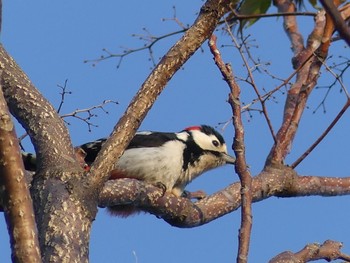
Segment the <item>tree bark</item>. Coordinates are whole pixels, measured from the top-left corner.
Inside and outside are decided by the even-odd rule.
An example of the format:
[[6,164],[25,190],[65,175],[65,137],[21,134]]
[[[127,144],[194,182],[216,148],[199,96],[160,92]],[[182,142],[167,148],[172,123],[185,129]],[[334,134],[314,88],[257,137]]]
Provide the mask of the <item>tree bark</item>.
[[21,157],[19,145],[14,126],[3,95],[2,89],[0,89],[0,184],[2,199],[2,204],[4,211],[9,233],[12,252],[12,262],[41,262],[41,258],[37,233],[34,214],[33,205],[25,175],[25,171]]

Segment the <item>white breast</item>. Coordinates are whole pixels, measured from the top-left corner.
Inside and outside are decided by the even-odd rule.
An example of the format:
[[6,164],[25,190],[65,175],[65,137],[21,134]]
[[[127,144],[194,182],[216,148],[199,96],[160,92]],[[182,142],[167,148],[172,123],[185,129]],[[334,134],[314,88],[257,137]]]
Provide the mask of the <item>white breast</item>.
[[159,147],[133,148],[126,150],[119,160],[116,168],[121,171],[126,173],[128,177],[131,177],[143,180],[149,183],[162,183],[166,187],[167,191],[171,191],[176,182],[181,175],[183,163],[183,152],[185,145],[179,141],[170,141]]

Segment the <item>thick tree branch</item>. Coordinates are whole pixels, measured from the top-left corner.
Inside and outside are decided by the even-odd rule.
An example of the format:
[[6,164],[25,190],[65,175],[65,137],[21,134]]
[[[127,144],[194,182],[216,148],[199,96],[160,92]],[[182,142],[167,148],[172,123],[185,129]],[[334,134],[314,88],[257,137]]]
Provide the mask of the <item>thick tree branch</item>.
[[30,136],[36,151],[38,161],[37,165],[40,170],[45,169],[53,170],[62,167],[69,167],[75,164],[74,151],[69,136],[68,132],[62,120],[52,106],[40,93],[33,85],[25,74],[11,57],[7,53],[3,46],[0,46],[0,69],[3,71],[1,77],[1,83],[3,87],[4,95],[9,107],[10,111],[21,124]]
[[[293,51],[295,56],[299,55],[304,49],[304,42],[303,37],[299,30],[297,25],[296,16],[284,16],[283,18],[284,24],[284,28],[291,42]],[[279,13],[295,13],[296,11],[296,7],[294,1],[288,0],[274,0],[273,3],[277,8]]]
[[12,262],[41,262],[41,258],[37,232],[36,229],[33,206],[25,176],[25,172],[20,152],[20,149],[14,126],[3,95],[2,89],[0,89],[0,184],[2,199],[2,204],[4,211],[11,243],[12,255]]
[[97,192],[84,182],[83,171],[74,153],[67,129],[62,120],[52,106],[33,85],[25,74],[7,53],[4,48],[0,45],[0,61],[1,77],[0,82],[2,86],[5,98],[11,112],[22,125],[30,136],[36,151],[38,172],[34,177],[31,190],[35,212],[35,216],[38,229],[42,260],[46,262],[59,262],[64,253],[66,261],[88,262],[89,235],[91,224],[97,212]]
[[[241,207],[241,183],[237,182],[216,193],[194,203],[186,198],[178,198],[171,194],[166,194],[162,197],[162,190],[152,185],[147,185],[140,181],[131,179],[108,180],[100,194],[99,205],[102,207],[132,203],[144,210],[152,213],[162,218],[170,224],[177,227],[186,228],[199,226],[210,222]],[[350,177],[342,178],[310,176],[298,176],[292,169],[282,166],[276,167],[268,167],[258,175],[253,177],[251,191],[253,202],[257,202],[268,198],[272,196],[285,197],[314,196],[329,196],[350,195]]]

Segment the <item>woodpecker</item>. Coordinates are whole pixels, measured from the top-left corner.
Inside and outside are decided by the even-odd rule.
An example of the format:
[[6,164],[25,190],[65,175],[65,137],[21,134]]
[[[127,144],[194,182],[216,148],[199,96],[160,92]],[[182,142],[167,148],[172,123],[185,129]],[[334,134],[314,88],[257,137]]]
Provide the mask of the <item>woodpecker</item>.
[[[168,192],[173,194],[178,197],[182,196],[187,185],[194,179],[203,173],[207,171],[226,164],[234,164],[236,159],[228,154],[226,145],[222,135],[213,128],[206,125],[199,126],[191,126],[179,132],[159,132],[147,131],[137,132],[120,158],[117,162],[114,169],[110,174],[109,180],[114,180],[122,178],[134,178],[155,185],[160,185]],[[82,167],[87,171],[92,164],[106,139],[104,138],[75,147],[75,153]],[[116,206],[109,207],[109,210],[112,214],[125,217],[135,212],[135,208],[131,205]],[[35,171],[36,167],[36,159],[34,155],[30,154],[22,154],[26,169]]]
[[[212,127],[205,125],[189,127],[180,132],[173,133],[169,132],[155,132],[149,131],[137,132],[126,149],[123,154],[117,162],[115,168],[110,175],[110,180],[121,178],[134,178],[152,184],[164,186],[165,191],[180,197],[184,192],[185,187],[194,179],[203,173],[211,169],[227,164],[235,164],[235,158],[227,154],[227,148],[223,137]],[[89,165],[94,161],[97,155],[106,139],[99,140],[79,146],[86,153],[85,162]],[[112,208],[113,214],[124,216],[129,215],[129,212],[122,212],[118,213],[118,206]],[[119,211],[126,210],[125,206],[119,206],[124,208]]]

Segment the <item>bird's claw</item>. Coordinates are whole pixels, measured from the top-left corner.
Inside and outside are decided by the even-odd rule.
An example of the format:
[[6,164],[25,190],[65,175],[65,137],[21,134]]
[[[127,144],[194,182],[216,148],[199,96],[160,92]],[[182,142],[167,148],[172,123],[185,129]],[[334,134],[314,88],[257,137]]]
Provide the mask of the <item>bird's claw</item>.
[[165,192],[166,194],[167,188],[163,183],[159,182],[158,182],[154,184],[156,185],[155,186],[159,188],[163,191],[162,196],[164,196]]

